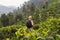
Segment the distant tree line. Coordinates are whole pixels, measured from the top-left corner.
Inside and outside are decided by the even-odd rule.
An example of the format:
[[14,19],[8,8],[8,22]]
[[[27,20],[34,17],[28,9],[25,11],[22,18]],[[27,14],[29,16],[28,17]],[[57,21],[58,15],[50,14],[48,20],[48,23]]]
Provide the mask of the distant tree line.
[[22,14],[19,14],[15,15],[11,12],[9,13],[6,15],[7,14],[2,14],[0,18],[0,26],[7,26],[12,25],[18,22],[19,20],[20,22],[23,18]]

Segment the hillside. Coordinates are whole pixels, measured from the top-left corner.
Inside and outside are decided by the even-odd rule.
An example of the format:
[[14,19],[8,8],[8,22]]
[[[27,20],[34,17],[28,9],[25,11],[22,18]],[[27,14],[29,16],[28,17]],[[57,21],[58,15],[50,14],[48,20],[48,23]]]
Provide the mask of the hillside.
[[[60,32],[59,31],[60,31],[59,27],[60,28],[59,22],[60,23],[60,18],[53,18],[53,17],[51,17],[45,21],[40,23],[40,24],[36,24],[35,27],[33,29],[29,29],[26,26],[18,25],[18,24],[17,25],[7,26],[7,27],[2,27],[2,28],[0,28],[0,39],[4,39],[5,40],[6,39],[6,40],[54,40],[57,39],[57,40],[60,40],[60,35],[59,34]],[[56,36],[57,38],[55,38]],[[52,24],[53,23],[53,24]],[[57,23],[58,23],[58,24]],[[57,26],[56,26],[57,25]],[[58,31],[57,30],[58,30]]]
[[[42,2],[40,0],[30,0],[30,1],[24,4],[22,8],[19,8],[18,6],[17,10],[14,11],[14,12],[11,12],[10,13],[6,15],[6,14],[1,15],[1,17],[0,17],[0,40],[60,40],[60,0],[51,0],[51,2],[49,0],[48,3],[46,3],[46,5],[43,5],[41,8],[40,5],[42,3],[43,4],[45,3],[45,0]],[[33,2],[35,5],[30,5],[30,3],[32,3]],[[39,6],[39,7],[35,7],[35,6]],[[28,26],[32,28],[28,28]],[[29,4],[27,5],[27,3],[29,3]],[[29,23],[27,23],[27,20]],[[23,11],[22,10],[23,9]],[[22,12],[24,12],[22,13]],[[32,15],[30,16],[30,15]],[[27,26],[27,25],[29,25]],[[41,2],[41,3],[40,3]],[[50,2],[50,3],[49,2]],[[49,3],[49,4],[48,3]],[[47,4],[48,4],[48,5]],[[16,14],[15,13],[16,13]],[[28,21],[29,20],[29,21]]]
[[33,3],[37,6],[40,6],[45,4],[45,2],[50,2],[50,0],[31,0],[27,3],[29,4]]
[[7,13],[12,11],[17,8],[13,7],[9,7],[1,5],[0,6],[0,15],[3,13]]

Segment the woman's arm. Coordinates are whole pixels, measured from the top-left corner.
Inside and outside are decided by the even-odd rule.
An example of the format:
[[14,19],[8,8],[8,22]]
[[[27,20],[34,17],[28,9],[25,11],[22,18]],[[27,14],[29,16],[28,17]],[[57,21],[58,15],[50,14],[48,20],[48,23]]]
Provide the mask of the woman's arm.
[[32,25],[34,25],[33,20],[31,20]]

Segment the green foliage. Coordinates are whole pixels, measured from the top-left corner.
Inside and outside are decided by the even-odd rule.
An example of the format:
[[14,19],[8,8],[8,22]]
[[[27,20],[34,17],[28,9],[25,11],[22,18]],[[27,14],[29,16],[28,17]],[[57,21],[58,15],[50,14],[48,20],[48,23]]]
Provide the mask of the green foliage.
[[1,17],[1,21],[3,25],[4,26],[5,26],[9,25],[8,21],[9,23],[9,19],[8,18],[4,13]]
[[36,11],[33,16],[34,20],[34,23],[39,24],[40,20],[40,18],[39,13],[40,15],[40,10],[38,9],[36,9]]
[[38,28],[31,29],[33,28],[29,29],[25,26],[17,25],[9,26],[0,28],[0,35],[1,33],[0,37],[7,38],[9,38],[11,40],[49,40],[47,39],[53,40],[57,39],[58,40],[60,39],[58,31],[60,30],[57,28],[60,28],[60,18],[53,18],[52,16],[45,21],[40,23],[41,24],[36,24],[36,26],[40,28],[36,29]]
[[[15,12],[16,13],[16,15],[12,13],[9,14],[8,15],[3,14],[0,19],[0,24],[1,26],[7,26],[7,27],[2,27],[0,28],[0,38],[5,40],[6,39],[6,40],[60,40],[60,6],[59,5],[60,5],[60,1],[57,1],[57,0],[51,0],[52,2],[48,5],[48,3],[46,5],[43,5],[43,7],[37,7],[35,8],[35,5],[34,4],[28,5],[27,6],[25,5],[23,7],[24,10],[23,10],[23,12],[26,12],[24,14],[19,14],[19,12]],[[29,29],[25,25],[25,23],[27,19],[25,18],[28,17],[29,15],[32,15],[34,20],[34,23],[35,23],[33,28]],[[8,24],[13,26],[7,26]],[[19,8],[18,8],[18,11],[19,11]],[[14,25],[12,25],[13,23]],[[32,13],[34,13],[32,14]],[[25,16],[27,16],[25,17]],[[22,19],[24,19],[22,20]],[[26,7],[26,8],[25,8]],[[18,14],[17,13],[18,13]]]
[[10,38],[14,35],[16,34],[14,34],[17,30],[18,29],[22,26],[18,25],[11,25],[13,26],[9,26],[0,28],[0,38],[5,39],[6,38]]
[[[25,27],[18,29],[18,32],[17,30],[16,35],[22,37],[24,39],[26,37],[28,38],[26,39],[33,40],[42,39],[46,39],[44,40],[48,39],[53,40],[58,38],[55,38],[58,33],[57,32],[58,28],[60,28],[60,24],[59,26],[60,22],[60,20],[59,22],[60,18],[56,18],[50,17],[50,18],[43,22],[39,25],[38,24],[39,28],[39,29],[36,30],[32,29],[28,29]],[[32,38],[33,39],[31,39],[31,38]]]
[[14,16],[12,12],[10,12],[7,16],[9,20],[9,25],[15,24],[14,23]]

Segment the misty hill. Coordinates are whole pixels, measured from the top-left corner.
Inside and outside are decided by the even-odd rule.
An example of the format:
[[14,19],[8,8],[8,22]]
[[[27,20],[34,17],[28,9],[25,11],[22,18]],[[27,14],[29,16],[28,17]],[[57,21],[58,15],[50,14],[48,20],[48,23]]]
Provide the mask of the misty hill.
[[26,8],[28,4],[30,7],[32,3],[36,6],[39,7],[37,6],[41,6],[45,5],[46,2],[50,3],[50,0],[29,0],[29,1],[24,3],[24,4],[20,9],[19,11],[17,10],[19,12],[23,12],[22,11],[25,4]]
[[36,6],[40,6],[45,4],[45,2],[48,2],[49,4],[50,0],[31,0],[27,2],[29,3],[28,4],[34,3]]
[[[1,5],[0,6],[0,14],[5,13],[7,13],[12,11],[17,8],[13,7],[9,7]],[[49,0],[31,0],[26,3],[29,4],[33,3],[37,6],[44,5],[44,2],[48,1],[49,3]],[[19,12],[21,12],[23,8],[21,7]],[[18,11],[18,10],[17,9],[17,11]]]
[[12,11],[16,8],[11,7],[7,7],[7,6],[0,5],[0,14],[5,13],[7,13]]

